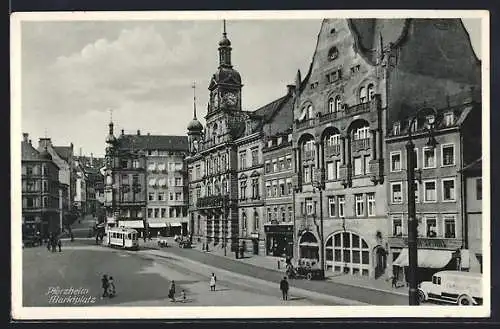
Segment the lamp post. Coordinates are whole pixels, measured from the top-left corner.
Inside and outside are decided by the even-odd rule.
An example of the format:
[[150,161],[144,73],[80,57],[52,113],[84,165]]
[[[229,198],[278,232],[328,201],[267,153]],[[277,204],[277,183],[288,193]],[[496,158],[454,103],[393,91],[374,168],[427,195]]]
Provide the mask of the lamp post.
[[424,111],[428,112],[431,111],[433,115],[427,116],[429,127],[429,138],[427,145],[434,148],[437,143],[433,136],[433,126],[437,113],[435,109],[429,108],[423,108],[418,111],[413,119],[411,120],[408,131],[408,142],[406,143],[407,165],[407,179],[408,201],[408,263],[409,267],[408,271],[409,293],[409,305],[419,305],[419,302],[417,294],[417,278],[418,260],[417,237],[418,233],[417,228],[415,197],[415,188],[414,184],[415,180],[415,164],[416,160],[414,154],[415,145],[412,140],[412,128],[414,123]]
[[324,279],[325,262],[324,251],[323,216],[323,191],[324,187],[323,180],[322,176],[316,179],[313,186],[314,190],[319,190],[319,225],[317,224],[316,219],[316,202],[314,202],[314,214],[313,218],[319,234],[320,242],[320,246],[319,250],[320,254],[320,263],[321,275]]

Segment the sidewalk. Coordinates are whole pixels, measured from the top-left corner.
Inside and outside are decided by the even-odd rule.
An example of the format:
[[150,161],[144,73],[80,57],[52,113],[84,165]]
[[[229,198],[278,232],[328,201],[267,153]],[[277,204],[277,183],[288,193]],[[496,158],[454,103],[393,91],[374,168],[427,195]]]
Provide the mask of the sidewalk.
[[[406,287],[392,288],[390,280],[382,278],[376,279],[372,279],[360,276],[346,275],[330,272],[326,272],[326,280],[340,284],[353,286],[395,294],[405,296],[409,295]],[[230,258],[230,259],[256,266],[284,273],[286,270],[285,259],[280,257],[253,255],[246,252],[243,259],[236,259],[234,252],[230,252],[230,247],[226,252],[226,256],[224,256],[224,249],[219,245],[214,247],[213,244],[209,246],[209,253],[222,257]],[[193,244],[193,249],[202,252],[207,252],[202,250],[202,244]],[[167,238],[170,246],[177,247],[177,245],[173,240],[173,238]]]

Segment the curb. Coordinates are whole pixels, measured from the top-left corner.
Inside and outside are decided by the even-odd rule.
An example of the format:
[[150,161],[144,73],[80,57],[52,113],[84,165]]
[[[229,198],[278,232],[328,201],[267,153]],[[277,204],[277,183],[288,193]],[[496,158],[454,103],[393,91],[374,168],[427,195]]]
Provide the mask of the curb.
[[[330,295],[320,293],[299,288],[293,288],[297,295],[307,296],[312,299],[327,300],[349,306],[365,306],[370,304],[355,300],[351,300],[346,298]],[[178,256],[170,253],[169,257],[191,263],[201,267],[204,267],[218,273],[220,273],[231,276],[236,276],[244,278],[248,281],[252,281],[259,284],[275,288],[276,284],[269,281],[264,280],[236,273],[196,261]],[[162,258],[167,257],[165,254],[165,256],[150,252],[150,250],[145,250],[147,251],[142,251],[152,256]]]
[[[332,282],[338,284],[349,286],[366,289],[381,292],[408,297],[407,293],[398,292],[394,291],[386,290],[369,286],[359,285],[352,283],[336,282],[338,281],[330,280],[326,279],[326,281]],[[265,269],[274,271],[279,273],[283,273],[284,271],[279,270],[258,265],[248,263],[237,259],[233,259],[229,257],[216,254],[211,254],[218,257],[231,259],[233,260],[253,266]],[[195,248],[192,249],[198,251],[196,252],[203,252]]]

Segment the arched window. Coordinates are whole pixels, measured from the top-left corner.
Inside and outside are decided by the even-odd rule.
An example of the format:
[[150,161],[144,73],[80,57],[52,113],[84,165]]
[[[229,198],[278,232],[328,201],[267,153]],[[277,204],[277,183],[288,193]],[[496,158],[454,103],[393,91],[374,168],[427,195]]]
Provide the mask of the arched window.
[[334,100],[333,98],[329,98],[328,103],[328,107],[329,113],[331,113],[335,111],[335,105]]
[[334,111],[337,112],[341,110],[341,101],[340,96],[336,96],[335,99],[335,106]]
[[360,103],[364,103],[367,102],[367,92],[365,87],[361,87],[360,90],[359,95]]
[[309,105],[307,108],[307,117],[308,119],[312,119],[313,117],[313,109],[312,105]]
[[368,99],[369,101],[373,100],[375,93],[375,89],[373,84],[369,84],[368,87]]
[[356,275],[369,276],[370,268],[370,251],[368,245],[364,239],[355,233],[347,232],[340,232],[333,235],[328,238],[325,247],[325,259],[327,267],[333,269],[334,272],[338,272]]

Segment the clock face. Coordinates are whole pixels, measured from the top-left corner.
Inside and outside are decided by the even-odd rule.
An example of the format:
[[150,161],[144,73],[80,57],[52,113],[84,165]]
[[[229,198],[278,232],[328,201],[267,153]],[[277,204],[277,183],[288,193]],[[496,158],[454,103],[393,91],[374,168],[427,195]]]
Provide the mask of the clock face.
[[235,93],[231,92],[226,92],[224,95],[224,100],[226,104],[231,105],[236,105],[238,99]]

